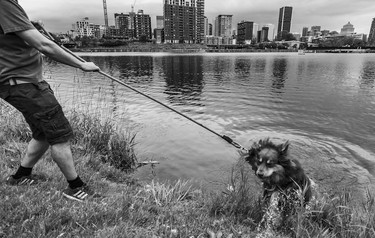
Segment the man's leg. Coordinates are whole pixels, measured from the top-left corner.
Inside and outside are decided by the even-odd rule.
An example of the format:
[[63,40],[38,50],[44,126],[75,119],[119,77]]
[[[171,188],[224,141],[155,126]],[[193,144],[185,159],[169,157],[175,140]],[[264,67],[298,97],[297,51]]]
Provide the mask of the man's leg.
[[45,140],[39,140],[33,139],[29,142],[26,153],[24,157],[21,162],[21,164],[15,174],[11,176],[7,179],[8,183],[12,185],[25,184],[31,184],[35,183],[35,178],[30,178],[31,173],[34,166],[40,159],[46,151],[48,149],[49,145]]
[[20,165],[26,168],[32,168],[39,160],[47,150],[49,147],[48,141],[38,140],[33,139],[29,142],[26,153]]
[[78,176],[76,171],[75,168],[73,159],[70,144],[70,142],[63,142],[65,143],[60,143],[52,145],[51,147],[52,157],[53,159],[56,163],[65,177],[68,181],[75,180]]

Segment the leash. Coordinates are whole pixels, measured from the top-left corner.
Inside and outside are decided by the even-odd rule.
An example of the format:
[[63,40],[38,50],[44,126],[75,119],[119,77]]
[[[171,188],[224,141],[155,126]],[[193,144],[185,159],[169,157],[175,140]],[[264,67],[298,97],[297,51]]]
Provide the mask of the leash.
[[[190,117],[165,104],[158,100],[142,92],[131,86],[112,76],[106,73],[99,69],[98,73],[114,81],[127,88],[132,90],[137,93],[161,105],[170,110],[187,119],[205,129],[216,135],[224,140],[236,148],[242,150],[248,153],[248,149],[247,149],[238,143],[232,140],[229,136],[223,135],[221,135],[213,130],[196,121]],[[47,31],[37,22],[32,22],[32,23],[36,29],[48,39],[54,42],[55,43],[66,52],[68,53],[77,59],[82,62],[86,62],[85,60],[74,53],[70,50],[65,47],[59,42]]]

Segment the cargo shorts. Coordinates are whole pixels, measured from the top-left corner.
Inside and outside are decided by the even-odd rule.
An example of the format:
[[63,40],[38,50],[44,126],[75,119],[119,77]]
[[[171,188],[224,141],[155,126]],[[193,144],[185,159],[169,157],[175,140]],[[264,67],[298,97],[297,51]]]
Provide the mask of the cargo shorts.
[[61,106],[55,97],[50,85],[45,80],[37,83],[29,83],[14,85],[0,85],[0,97],[6,101],[22,113],[32,132],[32,137],[37,140],[46,140],[51,145],[68,142],[73,135],[72,129],[62,110]]

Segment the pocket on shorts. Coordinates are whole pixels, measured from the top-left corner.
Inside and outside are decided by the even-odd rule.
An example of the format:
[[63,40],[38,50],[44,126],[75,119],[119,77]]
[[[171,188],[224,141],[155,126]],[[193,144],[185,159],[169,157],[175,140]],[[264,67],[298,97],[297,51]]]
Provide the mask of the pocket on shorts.
[[36,85],[41,92],[46,91],[46,90],[52,93],[53,95],[54,93],[50,86],[47,82],[43,80],[43,81],[38,82]]
[[50,109],[47,109],[43,112],[35,113],[34,116],[39,122],[40,128],[44,133],[47,139],[47,141],[53,141],[61,137],[65,137],[70,134],[72,134],[72,130],[70,125],[64,114],[60,105],[56,105],[56,106]]

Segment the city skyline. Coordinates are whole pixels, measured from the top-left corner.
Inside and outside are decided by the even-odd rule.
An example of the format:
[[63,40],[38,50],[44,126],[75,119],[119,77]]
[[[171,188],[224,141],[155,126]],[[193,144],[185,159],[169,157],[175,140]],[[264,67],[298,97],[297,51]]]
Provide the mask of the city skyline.
[[[205,13],[210,23],[214,23],[214,18],[221,14],[228,14],[233,15],[233,28],[236,28],[238,22],[243,20],[250,21],[260,24],[273,24],[277,26],[280,7],[293,6],[293,12],[291,32],[296,32],[301,33],[303,27],[309,27],[317,25],[321,26],[322,30],[339,31],[344,25],[350,21],[354,26],[355,32],[360,33],[369,34],[372,20],[375,16],[375,5],[372,0],[358,0],[354,2],[345,0],[333,0],[328,2],[321,0],[314,1],[300,0],[268,0],[268,2],[256,0],[250,2],[237,0],[225,1],[219,4],[214,0],[205,0]],[[47,28],[55,32],[65,32],[71,29],[71,25],[76,21],[84,17],[89,17],[90,22],[97,24],[104,24],[104,17],[102,0],[84,0],[80,1],[66,0],[54,0],[52,5],[51,1],[43,0],[34,0],[31,2],[27,0],[19,0],[19,2],[26,11],[32,20],[41,20],[45,23]],[[152,24],[153,29],[156,25],[156,16],[163,15],[163,0],[133,0],[126,2],[119,0],[107,0],[107,4],[109,20],[109,25],[114,25],[114,13],[127,13],[131,11],[131,7],[135,2],[134,11],[142,10],[151,16]]]

